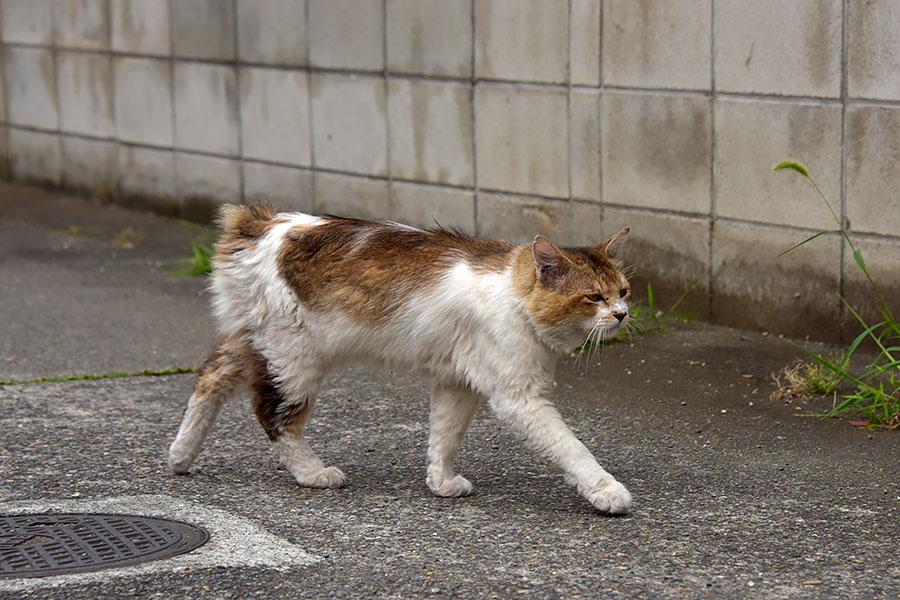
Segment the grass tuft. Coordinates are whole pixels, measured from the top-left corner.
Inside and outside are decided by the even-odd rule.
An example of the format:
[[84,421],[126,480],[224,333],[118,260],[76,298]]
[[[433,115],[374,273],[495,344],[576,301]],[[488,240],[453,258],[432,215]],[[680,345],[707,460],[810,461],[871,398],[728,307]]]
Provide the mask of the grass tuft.
[[685,277],[682,293],[667,310],[658,308],[651,283],[647,283],[647,298],[646,306],[642,300],[637,302],[630,308],[631,318],[634,322],[633,329],[626,330],[622,335],[628,336],[648,332],[664,333],[669,326],[675,321],[690,322],[691,318],[677,309],[690,292],[696,287],[697,283],[689,284]]
[[[851,250],[855,263],[865,276],[875,298],[877,308],[882,318],[878,323],[870,324],[842,297],[843,304],[858,321],[862,330],[841,357],[837,359],[820,355],[801,347],[801,351],[809,357],[820,368],[830,372],[837,382],[844,381],[853,385],[856,391],[842,396],[843,400],[821,416],[834,417],[855,410],[863,415],[871,428],[900,429],[900,325],[880,288],[871,276],[860,251],[854,244],[845,227],[829,202],[804,166],[794,161],[785,161],[772,168],[776,171],[787,168],[797,171],[809,180],[817,193],[828,207],[838,226],[832,233],[840,233]],[[861,372],[854,372],[850,367],[850,359],[864,341],[873,342],[878,352],[874,359],[869,362]],[[812,241],[827,232],[819,232],[787,250],[784,254]]]
[[190,256],[182,260],[184,267],[176,270],[174,274],[192,276],[201,276],[211,273],[212,269],[212,258],[214,251],[211,244],[191,239],[190,242]]
[[191,235],[188,240],[190,255],[180,261],[185,266],[173,272],[178,275],[201,276],[212,273],[212,260],[214,253],[214,235],[207,227],[182,219],[176,219],[180,224],[197,232],[196,235]]
[[[774,399],[789,399],[816,396],[829,396],[833,394],[840,380],[839,376],[829,369],[816,362],[808,362],[798,359],[793,363],[782,368],[781,372],[772,375],[776,388],[770,396]],[[831,356],[829,360],[836,361]]]

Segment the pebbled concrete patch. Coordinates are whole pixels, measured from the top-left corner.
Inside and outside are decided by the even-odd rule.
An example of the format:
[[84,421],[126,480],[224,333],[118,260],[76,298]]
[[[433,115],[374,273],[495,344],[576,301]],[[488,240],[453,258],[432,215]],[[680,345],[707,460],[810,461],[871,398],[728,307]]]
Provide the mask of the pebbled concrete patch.
[[208,530],[210,537],[206,544],[191,552],[166,559],[133,566],[93,572],[38,578],[0,580],[0,591],[20,591],[40,587],[55,587],[105,581],[116,578],[150,574],[183,572],[218,567],[259,567],[281,570],[312,564],[322,559],[309,554],[298,546],[267,532],[248,519],[166,495],[134,495],[87,501],[68,500],[52,501],[21,501],[0,503],[0,513],[13,514],[40,512],[75,512],[128,514],[173,519],[201,526]]

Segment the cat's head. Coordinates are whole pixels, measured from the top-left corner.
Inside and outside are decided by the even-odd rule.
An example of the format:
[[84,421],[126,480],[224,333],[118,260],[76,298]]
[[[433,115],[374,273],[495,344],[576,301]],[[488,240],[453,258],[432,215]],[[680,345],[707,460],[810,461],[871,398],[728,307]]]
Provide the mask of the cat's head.
[[588,341],[611,337],[624,327],[629,317],[628,302],[631,296],[630,284],[614,260],[630,230],[626,228],[596,246],[573,248],[559,248],[544,236],[537,236],[531,246],[532,267],[530,273],[521,275],[530,285],[520,280],[519,291],[523,293],[526,305],[542,339],[549,345],[560,350],[572,349]]

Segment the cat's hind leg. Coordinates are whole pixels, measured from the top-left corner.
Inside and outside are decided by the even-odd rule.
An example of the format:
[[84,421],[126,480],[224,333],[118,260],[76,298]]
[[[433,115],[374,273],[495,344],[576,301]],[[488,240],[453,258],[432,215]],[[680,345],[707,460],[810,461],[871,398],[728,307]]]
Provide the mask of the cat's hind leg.
[[436,495],[444,497],[457,497],[469,495],[472,491],[472,484],[466,479],[456,473],[453,464],[466,430],[477,407],[479,399],[478,395],[468,388],[463,386],[436,383],[433,388],[431,402],[429,443],[427,455],[428,462],[426,483],[431,491]]
[[303,434],[303,430],[314,403],[314,395],[318,385],[318,378],[313,373],[314,369],[302,370],[293,365],[291,374],[282,374],[276,377],[270,364],[261,354],[257,353],[254,360],[253,372],[251,376],[252,405],[259,421],[274,446],[280,461],[302,487],[337,488],[344,486],[346,476],[339,468],[326,466],[310,447]]
[[168,463],[171,471],[176,474],[185,474],[199,453],[209,431],[226,400],[233,395],[237,387],[246,377],[246,365],[249,348],[249,343],[244,336],[238,334],[219,341],[198,372],[193,391],[175,439],[169,449]]

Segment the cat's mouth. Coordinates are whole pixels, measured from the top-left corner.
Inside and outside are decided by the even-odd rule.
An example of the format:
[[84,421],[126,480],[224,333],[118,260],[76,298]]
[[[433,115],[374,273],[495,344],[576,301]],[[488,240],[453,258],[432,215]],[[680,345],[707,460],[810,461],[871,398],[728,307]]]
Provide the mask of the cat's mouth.
[[585,329],[582,333],[582,338],[575,343],[578,345],[597,343],[601,340],[610,339],[625,329],[625,325],[629,320],[627,313],[621,318],[613,315],[609,315],[605,318],[592,320],[589,322],[585,323]]
[[621,325],[617,322],[613,323],[606,324],[601,328],[600,337],[603,338],[610,338],[615,336],[621,329]]
[[613,337],[621,331],[625,329],[625,325],[629,322],[629,315],[625,314],[622,318],[615,316],[603,322],[600,328],[600,337],[605,338],[609,338]]

